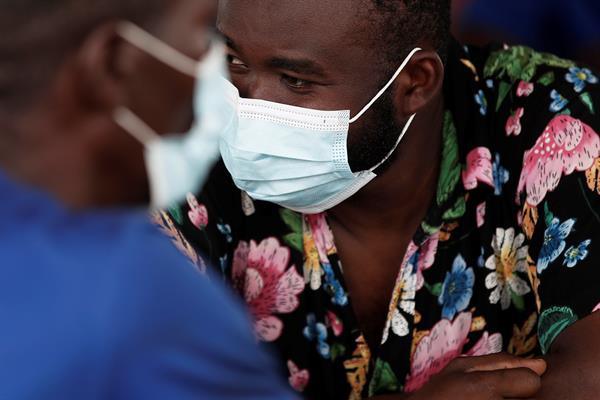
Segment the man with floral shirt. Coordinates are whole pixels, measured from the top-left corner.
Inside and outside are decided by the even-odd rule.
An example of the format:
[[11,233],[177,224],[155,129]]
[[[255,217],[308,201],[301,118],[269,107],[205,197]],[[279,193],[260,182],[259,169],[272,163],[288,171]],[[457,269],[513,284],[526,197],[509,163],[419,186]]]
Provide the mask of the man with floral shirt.
[[[410,115],[417,114],[405,138],[371,183],[347,200],[319,214],[301,214],[269,202],[255,201],[235,187],[230,175],[239,176],[240,171],[218,167],[201,198],[190,196],[189,205],[163,214],[164,221],[180,228],[176,240],[188,249],[201,248],[245,299],[253,313],[258,339],[276,346],[289,375],[290,384],[309,398],[352,399],[385,395],[398,399],[413,391],[412,399],[593,398],[599,387],[595,364],[600,358],[600,348],[595,332],[600,329],[600,318],[592,314],[600,300],[598,260],[600,236],[600,132],[598,74],[573,62],[518,46],[480,49],[461,46],[449,40],[448,1],[437,0],[404,1],[348,0],[343,8],[339,2],[276,0],[246,1],[230,0],[220,2],[219,28],[229,40],[231,78],[243,97],[326,110],[350,109],[353,116],[384,84],[413,47],[420,47],[388,90],[356,125],[351,125],[348,141],[348,159],[353,171],[367,170],[381,161],[398,140]],[[544,368],[518,363],[515,358],[496,359],[469,357],[454,361],[459,355],[478,356],[503,351],[519,357],[545,356],[550,368],[541,381],[541,391],[530,375],[512,375],[526,367],[541,374]],[[255,179],[272,183],[267,151],[255,160]],[[291,178],[288,196],[297,196],[293,182]],[[500,375],[511,378],[509,386],[498,381]],[[460,373],[478,371],[463,382]],[[456,380],[468,384],[448,390]],[[468,362],[484,363],[465,368]]]

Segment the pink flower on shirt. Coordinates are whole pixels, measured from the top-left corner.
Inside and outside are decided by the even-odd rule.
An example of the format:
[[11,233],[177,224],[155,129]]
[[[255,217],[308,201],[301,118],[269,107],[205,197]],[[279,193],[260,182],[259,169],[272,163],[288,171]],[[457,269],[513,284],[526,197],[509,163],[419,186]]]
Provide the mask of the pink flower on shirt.
[[310,227],[313,238],[319,254],[320,261],[326,264],[330,263],[328,255],[335,251],[334,237],[327,221],[325,213],[309,215],[305,216],[307,222]]
[[472,150],[467,156],[467,165],[462,174],[463,183],[466,190],[472,190],[476,188],[479,182],[489,185],[493,188],[494,184],[492,162],[492,156],[490,150],[484,147],[479,147]]
[[[468,335],[471,329],[472,319],[471,313],[463,312],[456,317],[453,322],[446,319],[439,321],[432,329],[428,335],[422,338],[418,344],[412,357],[411,371],[408,375],[405,388],[407,392],[413,392],[419,389],[429,381],[431,377],[442,371],[453,360],[463,354],[463,348],[468,342]],[[502,336],[498,333],[490,335],[485,331],[482,337],[465,356],[476,356],[496,353],[502,350]]]
[[334,336],[339,337],[343,333],[344,327],[343,323],[339,317],[335,315],[336,314],[331,311],[327,311],[325,319],[326,319],[327,326],[333,331],[334,335]]
[[477,227],[480,228],[485,224],[485,222],[487,206],[486,202],[483,202],[478,205],[476,209],[476,219]]
[[190,210],[188,213],[188,217],[192,223],[195,227],[201,230],[205,228],[209,222],[208,211],[205,205],[199,203],[195,196],[191,194],[187,194],[187,200]]
[[524,81],[520,81],[520,82],[517,88],[517,92],[516,92],[518,97],[526,97],[530,95],[534,90],[534,84],[529,82]]
[[508,136],[512,135],[516,136],[520,135],[521,131],[522,131],[521,120],[524,114],[524,108],[521,107],[516,110],[515,113],[508,117],[505,128],[506,134]]
[[293,361],[289,360],[287,364],[288,365],[288,369],[290,373],[288,380],[292,388],[298,392],[302,393],[306,388],[309,382],[310,374],[308,370],[304,369],[300,370],[299,368]]
[[[423,271],[424,271],[432,267],[435,261],[435,257],[437,252],[439,241],[439,231],[435,233],[435,234],[428,238],[426,242],[422,245],[418,261],[417,268],[417,273],[416,290],[420,289],[424,286],[424,282]],[[414,254],[414,250],[415,252],[416,246],[412,241],[406,254]],[[410,248],[413,245],[415,249]]]
[[259,340],[270,342],[277,340],[281,335],[283,327],[282,321],[272,314],[283,314],[293,312],[299,305],[298,295],[303,292],[305,284],[303,279],[296,270],[295,266],[288,267],[290,256],[290,251],[287,247],[281,246],[276,238],[264,239],[258,246],[253,240],[249,244],[241,240],[234,254],[232,274],[234,285],[243,295],[255,320],[254,327]]
[[523,169],[520,178],[517,193],[517,201],[519,201],[520,194],[526,190],[526,201],[530,206],[535,207],[541,203],[548,192],[553,191],[558,185],[562,176],[571,174],[575,171],[583,171],[591,167],[594,162],[600,155],[600,139],[595,131],[589,126],[577,119],[567,115],[561,115],[553,118],[537,141],[534,147],[525,153]]

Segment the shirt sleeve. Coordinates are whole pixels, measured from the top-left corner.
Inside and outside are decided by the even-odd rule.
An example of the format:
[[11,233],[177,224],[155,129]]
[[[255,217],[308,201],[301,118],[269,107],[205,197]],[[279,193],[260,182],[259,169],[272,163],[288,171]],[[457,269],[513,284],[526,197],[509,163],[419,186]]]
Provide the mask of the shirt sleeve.
[[[557,115],[550,116],[548,125],[535,145],[525,157],[522,179],[528,199],[524,214],[524,231],[533,232],[530,247],[530,276],[539,307],[538,336],[543,353],[547,353],[555,340],[566,328],[595,311],[600,305],[600,144],[599,96],[597,81],[590,70],[572,69],[566,71],[567,76],[556,76],[561,80],[573,81],[574,87],[564,86],[558,90],[565,95],[564,109]],[[580,83],[579,78],[588,80]],[[534,223],[535,229],[529,229]]]
[[114,313],[107,331],[113,331],[116,344],[112,358],[112,399],[226,399],[293,399],[275,370],[271,358],[260,350],[250,330],[250,324],[241,308],[218,283],[209,281],[209,277],[200,274],[188,263],[162,237],[144,248],[153,249],[133,260],[121,282],[121,292],[126,293],[115,302]]

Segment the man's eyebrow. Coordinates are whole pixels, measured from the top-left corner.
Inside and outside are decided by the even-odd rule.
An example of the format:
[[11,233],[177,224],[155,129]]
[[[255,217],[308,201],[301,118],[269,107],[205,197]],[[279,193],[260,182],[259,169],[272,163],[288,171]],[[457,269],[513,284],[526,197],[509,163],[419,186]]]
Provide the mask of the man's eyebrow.
[[[272,68],[291,71],[299,74],[323,76],[325,75],[325,71],[323,67],[314,61],[309,59],[298,59],[279,57],[274,57],[268,61],[268,66]],[[235,42],[229,37],[219,30],[226,43],[227,46],[234,51],[238,52],[239,50]]]
[[225,42],[227,46],[228,47],[235,51],[238,51],[238,49],[234,41],[229,37],[224,34],[219,30],[217,31],[219,33],[225,41]]
[[318,64],[316,62],[309,59],[302,59],[280,58],[276,57],[271,59],[268,63],[269,67],[279,69],[286,70],[301,74],[312,75],[319,75],[321,76],[326,75],[324,69]]

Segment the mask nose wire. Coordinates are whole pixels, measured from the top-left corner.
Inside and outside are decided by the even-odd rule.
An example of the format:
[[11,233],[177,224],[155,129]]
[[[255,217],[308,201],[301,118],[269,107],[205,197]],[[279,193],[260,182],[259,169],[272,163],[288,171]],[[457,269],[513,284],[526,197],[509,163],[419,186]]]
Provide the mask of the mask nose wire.
[[352,118],[350,119],[349,123],[354,123],[368,111],[371,107],[389,88],[395,81],[406,66],[417,52],[423,50],[418,47],[411,51],[389,81],[387,83],[368,104]]
[[131,22],[124,21],[119,23],[117,27],[117,31],[122,38],[168,66],[186,75],[196,78],[198,73],[198,66],[199,62],[189,57],[168,45]]

